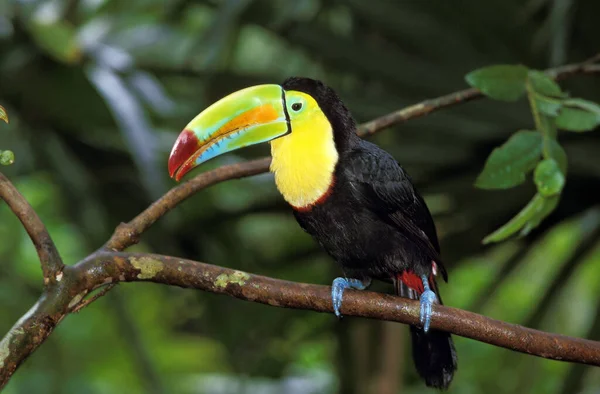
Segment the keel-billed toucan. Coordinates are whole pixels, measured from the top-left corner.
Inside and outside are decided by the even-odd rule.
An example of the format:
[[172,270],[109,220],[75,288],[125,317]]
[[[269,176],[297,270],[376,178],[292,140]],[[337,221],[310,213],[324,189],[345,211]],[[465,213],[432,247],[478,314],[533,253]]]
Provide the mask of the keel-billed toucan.
[[334,279],[332,287],[332,299],[335,313],[339,316],[344,288],[364,289],[375,279],[394,283],[397,294],[420,300],[422,328],[411,326],[414,362],[417,370],[429,387],[448,388],[456,368],[456,353],[449,333],[429,329],[432,303],[441,301],[435,278],[439,273],[446,281],[447,275],[441,260],[436,230],[428,208],[406,173],[393,157],[377,146],[358,137],[355,123],[349,111],[333,90],[318,81],[306,78],[289,78],[281,85],[261,85],[243,89],[224,98],[204,110],[187,125],[174,145],[169,160],[169,174],[177,180],[196,166],[220,154],[254,144],[270,141],[272,157],[271,169],[278,189],[290,205],[299,224],[341,265],[345,277]]

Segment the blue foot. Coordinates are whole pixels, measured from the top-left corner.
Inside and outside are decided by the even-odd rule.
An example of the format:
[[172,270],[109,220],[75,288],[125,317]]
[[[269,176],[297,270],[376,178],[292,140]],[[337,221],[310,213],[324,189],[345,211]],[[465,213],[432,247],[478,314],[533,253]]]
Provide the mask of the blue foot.
[[339,277],[333,280],[332,287],[332,300],[334,312],[337,317],[340,318],[342,317],[340,310],[342,305],[343,297],[344,290],[350,288],[358,290],[364,290],[370,285],[371,281],[369,278],[363,281],[357,279],[349,278],[345,278]]
[[420,276],[424,286],[424,291],[420,297],[420,321],[423,326],[424,333],[427,333],[429,329],[431,320],[432,310],[432,305],[437,302],[437,298],[434,292],[430,289],[428,279],[426,275]]

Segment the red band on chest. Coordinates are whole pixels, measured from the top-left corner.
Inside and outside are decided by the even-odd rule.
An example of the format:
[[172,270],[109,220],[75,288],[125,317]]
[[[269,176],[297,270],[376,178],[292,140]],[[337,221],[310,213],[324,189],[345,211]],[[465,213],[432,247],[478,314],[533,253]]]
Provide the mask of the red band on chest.
[[320,205],[326,202],[326,200],[330,197],[333,192],[335,183],[335,178],[333,177],[330,185],[326,192],[314,202],[313,203],[306,206],[301,207],[293,206],[292,204],[292,208],[296,211],[304,213],[309,212],[313,209],[314,206]]

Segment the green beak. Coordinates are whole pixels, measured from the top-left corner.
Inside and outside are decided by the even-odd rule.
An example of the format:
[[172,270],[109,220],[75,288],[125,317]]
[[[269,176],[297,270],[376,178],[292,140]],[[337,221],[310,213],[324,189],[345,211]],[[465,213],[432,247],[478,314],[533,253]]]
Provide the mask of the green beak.
[[286,110],[284,91],[280,85],[269,84],[250,87],[231,94],[218,101],[196,116],[184,129],[179,136],[172,149],[168,164],[170,176],[178,181],[189,171],[200,164],[224,153],[248,146],[272,140],[290,133],[289,120]]

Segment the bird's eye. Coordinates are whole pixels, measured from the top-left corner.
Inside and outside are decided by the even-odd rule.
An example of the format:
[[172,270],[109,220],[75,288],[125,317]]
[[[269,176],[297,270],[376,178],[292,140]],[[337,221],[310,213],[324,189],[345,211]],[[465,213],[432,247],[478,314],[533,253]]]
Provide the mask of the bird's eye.
[[291,108],[295,111],[299,111],[302,107],[302,103],[298,103],[300,102],[292,104]]

